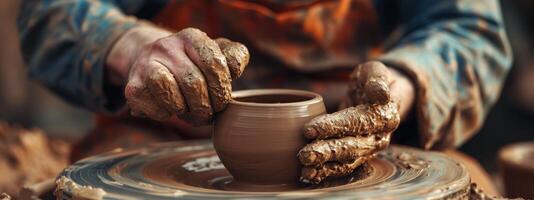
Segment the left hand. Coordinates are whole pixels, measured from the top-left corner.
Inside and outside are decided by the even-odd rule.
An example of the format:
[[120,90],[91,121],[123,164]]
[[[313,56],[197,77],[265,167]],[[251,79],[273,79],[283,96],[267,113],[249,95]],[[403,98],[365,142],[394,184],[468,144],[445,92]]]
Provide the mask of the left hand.
[[[298,158],[303,166],[301,174],[301,182],[318,183],[328,177],[336,177],[348,175],[359,166],[374,156],[376,152],[385,148],[389,145],[391,133],[397,128],[400,122],[399,105],[400,99],[392,98],[392,94],[401,94],[411,91],[413,97],[413,88],[406,77],[399,79],[399,72],[393,72],[380,62],[373,61],[359,65],[351,75],[348,97],[341,105],[343,109],[335,113],[322,115],[313,119],[304,126],[304,137],[314,140],[298,152]],[[398,80],[401,85],[410,84],[408,88],[396,86]],[[405,98],[411,102],[414,97]],[[389,88],[394,88],[393,93]]]

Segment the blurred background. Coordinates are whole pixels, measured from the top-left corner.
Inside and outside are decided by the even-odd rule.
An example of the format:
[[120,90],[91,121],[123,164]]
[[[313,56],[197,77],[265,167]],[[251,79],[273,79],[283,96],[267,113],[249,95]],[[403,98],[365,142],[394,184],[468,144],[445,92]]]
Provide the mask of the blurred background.
[[[477,135],[460,148],[461,150],[477,159],[494,177],[497,172],[496,159],[498,150],[505,145],[520,141],[534,141],[534,36],[534,11],[534,0],[515,0],[513,1],[501,1],[508,33],[514,52],[514,65],[505,85],[500,100],[488,116],[485,125]],[[1,1],[0,6],[0,23],[2,27],[0,32],[0,120],[29,128],[36,127],[43,129],[45,133],[55,137],[67,138],[69,140],[75,140],[87,133],[92,124],[92,114],[86,111],[69,105],[45,89],[38,83],[28,79],[18,46],[18,38],[13,18],[17,14],[12,1]]]

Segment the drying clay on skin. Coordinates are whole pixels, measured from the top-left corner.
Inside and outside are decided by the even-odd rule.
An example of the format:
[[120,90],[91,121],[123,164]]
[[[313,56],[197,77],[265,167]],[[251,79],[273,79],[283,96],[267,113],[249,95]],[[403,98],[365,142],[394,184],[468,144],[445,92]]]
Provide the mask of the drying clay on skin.
[[389,143],[389,137],[381,137],[377,136],[349,136],[338,139],[320,140],[316,140],[306,146],[299,151],[298,156],[299,159],[302,164],[307,166],[316,165],[320,165],[326,162],[331,161],[345,162],[346,161],[354,160],[355,158],[368,156],[375,153],[380,150],[384,149]]
[[101,200],[106,193],[103,189],[99,188],[95,188],[91,186],[81,186],[75,183],[67,177],[63,176],[56,181],[56,189],[54,193],[58,199],[66,199],[62,197],[64,193],[72,195],[71,199],[76,200]]

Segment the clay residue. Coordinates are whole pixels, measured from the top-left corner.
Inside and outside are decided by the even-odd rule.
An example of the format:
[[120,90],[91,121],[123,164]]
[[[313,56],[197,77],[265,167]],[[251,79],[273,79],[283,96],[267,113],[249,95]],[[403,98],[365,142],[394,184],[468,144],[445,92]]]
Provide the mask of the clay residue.
[[364,103],[381,104],[385,104],[391,101],[389,86],[390,82],[390,75],[389,71],[386,66],[379,62],[374,61],[370,61],[360,65],[350,74],[351,83],[349,87],[349,95],[355,105]]
[[354,107],[350,107],[340,111],[330,114],[323,115],[315,118],[305,125],[305,136],[310,139],[323,139],[335,137],[365,135],[370,135],[391,132],[397,128],[400,122],[397,105],[394,101],[384,105],[372,104],[364,104]]
[[315,140],[299,151],[298,158],[303,166],[301,180],[305,182],[317,183],[329,176],[338,176],[347,175],[377,152],[387,147],[390,141],[390,135],[400,124],[399,105],[391,99],[389,87],[390,82],[389,71],[386,66],[379,62],[367,62],[357,67],[350,76],[351,80],[347,97],[341,105],[344,109],[334,113],[319,116],[313,119],[304,126],[304,134],[306,138]]
[[224,169],[224,167],[220,160],[218,156],[213,156],[209,157],[202,157],[186,163],[181,166],[188,171],[193,172],[204,172],[213,170]]
[[380,150],[384,149],[389,143],[389,137],[380,137],[380,134],[375,136],[349,136],[338,139],[316,140],[306,146],[299,151],[298,156],[299,159],[302,164],[307,166],[316,165],[320,165],[326,162],[331,161],[346,162],[356,158],[369,156]]
[[225,38],[219,38],[215,40],[219,46],[219,47],[226,58],[227,62],[232,78],[235,79],[241,76],[241,75],[249,61],[249,53],[247,48],[242,44],[237,42],[233,42]]
[[158,104],[154,102],[155,100],[153,96],[150,92],[147,86],[140,83],[138,84],[133,82],[129,82],[125,89],[125,96],[127,100],[127,104],[131,111],[131,115],[136,116],[148,117],[152,119],[161,121],[166,120],[171,117],[171,113],[164,108],[159,106]]
[[417,157],[410,153],[406,152],[403,152],[396,156],[397,160],[396,160],[398,165],[403,167],[407,169],[412,169],[419,170],[424,168],[428,166],[428,163],[424,160]]
[[356,159],[351,162],[344,163],[334,162],[329,162],[319,166],[314,167],[312,166],[306,166],[302,168],[300,181],[306,183],[310,183],[317,184],[321,182],[328,177],[339,177],[346,176],[350,174],[358,167],[373,157],[374,155],[364,157],[360,157]]
[[193,28],[186,28],[175,34],[161,38],[153,42],[145,49],[140,54],[132,66],[125,90],[125,96],[133,115],[140,116],[146,116],[155,120],[164,121],[173,116],[177,116],[195,125],[205,125],[210,123],[214,112],[222,111],[231,100],[231,80],[240,76],[249,61],[249,54],[247,49],[243,44],[224,39],[213,40],[200,30]]
[[160,106],[166,109],[171,115],[175,115],[180,114],[184,112],[186,107],[185,104],[184,99],[181,93],[178,85],[173,75],[164,65],[160,64],[153,67],[149,72],[146,83],[149,90],[153,97],[159,100],[154,99]]
[[194,28],[186,28],[176,34],[179,37],[185,41],[184,47],[187,55],[199,68],[202,72],[206,80],[213,108],[217,112],[223,110],[229,102],[231,98],[231,76],[227,64],[226,59],[216,42],[212,40],[203,32]]
[[304,166],[301,171],[300,182],[317,184],[329,177],[340,177],[349,175],[358,167],[374,157],[378,151],[385,149],[389,145],[390,139],[389,133],[384,135],[362,136],[354,137],[350,136],[338,139],[321,140],[317,140],[304,147],[298,154],[299,159]]
[[[352,75],[352,85],[348,95],[352,98],[348,104],[363,103],[354,107],[349,107],[337,112],[316,117],[304,126],[304,135],[309,139],[316,139],[299,151],[298,158],[304,166],[302,170],[301,181],[306,182],[317,183],[329,176],[343,176],[349,174],[358,166],[369,159],[372,155],[388,146],[390,141],[390,135],[398,126],[400,122],[400,116],[398,112],[398,104],[390,99],[388,82],[387,69],[382,64],[370,63],[369,65],[359,66]],[[357,97],[352,97],[355,93]]]
[[180,78],[180,89],[184,96],[187,100],[188,113],[185,113],[182,118],[194,125],[199,125],[208,124],[211,122],[213,115],[213,110],[210,101],[208,90],[205,84],[205,80],[200,70],[193,66],[184,76]]
[[[106,193],[103,189],[99,188],[95,188],[91,186],[81,186],[75,183],[70,179],[64,176],[63,176],[56,181],[56,189],[54,195],[59,199],[67,199],[67,198],[75,200],[101,200]],[[65,193],[69,195],[64,197]]]

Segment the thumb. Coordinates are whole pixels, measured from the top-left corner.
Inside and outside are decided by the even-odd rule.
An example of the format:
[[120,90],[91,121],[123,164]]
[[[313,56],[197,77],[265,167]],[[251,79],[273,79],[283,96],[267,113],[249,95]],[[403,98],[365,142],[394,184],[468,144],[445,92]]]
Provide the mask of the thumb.
[[380,62],[376,61],[371,61],[360,65],[355,69],[351,75],[352,85],[355,85],[357,87],[351,87],[351,93],[356,94],[363,95],[364,102],[374,104],[385,104],[389,102],[391,98],[389,85],[390,81],[390,76],[388,68]]

